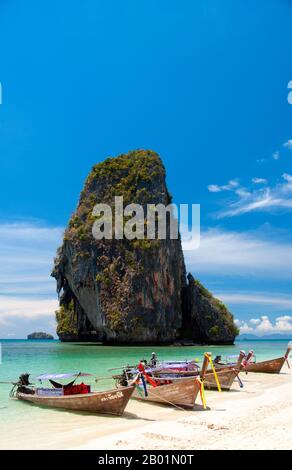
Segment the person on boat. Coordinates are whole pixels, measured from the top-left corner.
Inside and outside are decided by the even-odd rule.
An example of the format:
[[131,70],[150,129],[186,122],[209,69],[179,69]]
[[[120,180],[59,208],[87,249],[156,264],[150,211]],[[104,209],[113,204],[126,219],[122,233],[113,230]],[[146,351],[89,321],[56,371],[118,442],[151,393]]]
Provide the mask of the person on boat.
[[119,380],[119,385],[122,386],[128,386],[128,379],[127,374],[125,370],[123,370],[122,374]]
[[17,386],[17,391],[21,393],[28,394],[33,394],[35,393],[33,389],[29,387],[32,385],[29,380],[30,374],[28,373],[24,373],[19,376],[19,380]]
[[214,364],[220,365],[224,365],[224,363],[222,361],[222,357],[221,355],[217,355],[214,360]]
[[155,352],[152,352],[152,354],[150,360],[150,364],[151,368],[155,368],[157,364],[157,356]]

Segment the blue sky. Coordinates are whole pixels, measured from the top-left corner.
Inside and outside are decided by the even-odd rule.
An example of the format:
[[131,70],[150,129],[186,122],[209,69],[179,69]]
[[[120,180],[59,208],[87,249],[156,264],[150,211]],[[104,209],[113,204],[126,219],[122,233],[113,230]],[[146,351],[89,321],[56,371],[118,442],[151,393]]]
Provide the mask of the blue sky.
[[202,235],[200,249],[186,254],[187,268],[213,292],[227,303],[244,331],[263,333],[292,331],[292,227],[292,107],[288,102],[288,83],[292,78],[292,41],[291,26],[292,2],[285,0],[224,0],[186,0],[179,2],[172,0],[133,0],[35,1],[2,0],[0,4],[0,79],[3,95],[0,113],[0,337],[22,337],[36,328],[54,332],[55,286],[49,275],[56,248],[60,243],[62,231],[75,207],[84,181],[92,165],[106,157],[137,148],[150,148],[160,153],[166,166],[168,185],[176,203],[201,203]]

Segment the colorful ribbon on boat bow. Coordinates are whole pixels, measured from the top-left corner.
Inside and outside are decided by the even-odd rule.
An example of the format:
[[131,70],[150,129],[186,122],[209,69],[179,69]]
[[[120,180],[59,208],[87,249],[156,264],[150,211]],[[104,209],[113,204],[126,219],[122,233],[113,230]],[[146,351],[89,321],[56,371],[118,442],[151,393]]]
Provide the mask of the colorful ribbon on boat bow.
[[140,380],[141,380],[145,396],[147,397],[148,395],[147,387],[146,382],[141,372],[139,372],[131,382],[130,385],[134,385],[135,386],[138,393],[142,398],[143,395],[139,384]]
[[141,373],[141,379],[145,395],[147,398],[148,394],[147,387],[145,379],[143,375]]
[[154,380],[146,373],[144,365],[140,362],[138,365],[139,375],[140,376],[144,391],[146,397],[147,395],[148,397],[147,386],[146,381],[154,387],[157,387],[157,384],[155,380]]
[[153,387],[157,387],[157,384],[155,380],[153,379],[146,373],[144,365],[140,362],[138,365],[138,369],[141,374],[141,378],[142,377],[144,376],[148,383],[150,383]]
[[247,366],[251,360],[254,354],[253,350],[250,350],[249,352],[244,358],[242,362],[242,365],[244,369],[246,374],[248,373],[247,368]]

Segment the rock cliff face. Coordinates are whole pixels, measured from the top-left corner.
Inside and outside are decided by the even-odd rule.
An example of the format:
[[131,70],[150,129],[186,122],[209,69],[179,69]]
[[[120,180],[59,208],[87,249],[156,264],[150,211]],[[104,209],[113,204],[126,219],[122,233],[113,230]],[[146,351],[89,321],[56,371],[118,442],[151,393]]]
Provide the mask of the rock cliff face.
[[236,334],[238,334],[237,328],[233,321],[233,317],[224,304],[218,299],[214,297],[206,288],[201,285],[199,281],[194,279],[192,275],[188,274],[188,284],[183,293],[183,322],[181,332],[184,337],[192,339],[196,342],[211,344],[233,344]]
[[[147,204],[162,204],[166,206],[172,201],[165,182],[165,171],[161,160],[157,154],[151,151],[138,150],[112,158],[94,166],[88,177],[81,195],[77,209],[69,221],[69,226],[65,232],[63,244],[58,251],[52,275],[57,281],[57,288],[60,300],[60,309],[56,314],[58,335],[62,341],[91,340],[112,344],[157,344],[170,343],[181,338],[189,338],[199,342],[215,342],[228,343],[233,341],[236,332],[231,315],[223,305],[211,297],[206,297],[196,283],[191,280],[187,283],[184,261],[180,239],[172,240],[168,235],[165,240],[129,239],[96,240],[92,234],[92,227],[97,218],[93,214],[93,207],[98,203],[107,203],[113,207],[115,196],[123,196],[124,206],[130,203],[137,203],[143,206],[145,213]],[[145,231],[147,226],[145,218],[144,223]]]

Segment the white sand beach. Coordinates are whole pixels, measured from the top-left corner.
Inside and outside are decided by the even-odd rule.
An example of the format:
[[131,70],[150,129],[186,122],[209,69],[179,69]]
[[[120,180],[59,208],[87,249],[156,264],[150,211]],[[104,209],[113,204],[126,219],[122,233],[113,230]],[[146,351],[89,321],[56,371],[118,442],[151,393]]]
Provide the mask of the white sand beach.
[[292,371],[285,365],[280,375],[258,374],[241,374],[245,386],[242,390],[235,382],[231,391],[219,393],[214,391],[206,391],[208,410],[203,410],[199,404],[195,410],[183,411],[169,407],[139,402],[131,399],[124,416],[120,418],[69,413],[45,409],[38,419],[30,423],[29,414],[29,404],[27,408],[27,422],[19,422],[16,430],[7,428],[7,433],[1,437],[0,448],[7,449],[159,449],[292,449]]

